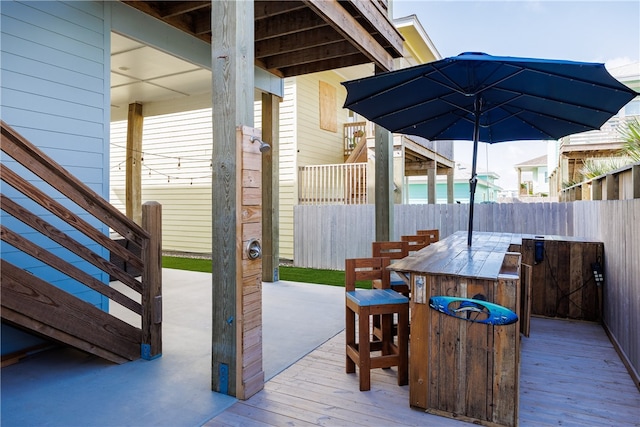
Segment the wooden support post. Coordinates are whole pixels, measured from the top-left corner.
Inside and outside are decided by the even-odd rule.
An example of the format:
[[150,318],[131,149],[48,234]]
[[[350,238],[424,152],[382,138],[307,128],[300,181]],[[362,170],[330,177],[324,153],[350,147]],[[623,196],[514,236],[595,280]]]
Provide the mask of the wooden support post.
[[136,224],[140,225],[142,220],[141,205],[142,142],[143,134],[143,115],[142,104],[138,103],[129,104],[127,130],[126,155],[125,169],[126,181],[125,189],[126,195],[126,213],[127,217],[133,220]]
[[150,360],[161,356],[162,352],[162,224],[161,205],[156,202],[146,202],[142,207],[142,227],[150,234],[150,238],[143,243],[142,254],[144,265],[142,276],[142,293],[141,297],[142,309],[142,340],[141,357]]
[[454,203],[454,169],[449,169],[447,172],[447,203],[450,204]]
[[607,174],[605,183],[606,187],[606,200],[619,200],[619,184],[618,182],[619,178],[617,174]]
[[632,196],[635,200],[636,199],[640,198],[640,165],[636,165],[632,166]]
[[212,254],[212,264],[215,272],[212,276],[212,369],[211,378],[212,390],[237,397],[238,388],[237,379],[242,366],[238,364],[238,328],[242,328],[237,322],[237,277],[239,266],[237,260],[237,245],[240,229],[237,221],[239,184],[237,176],[237,152],[236,129],[242,125],[253,126],[254,102],[254,2],[245,1],[222,0],[211,2],[212,56],[212,100],[213,142],[212,149],[213,167],[212,186],[214,190],[212,204],[212,239],[214,250]]
[[405,163],[404,161],[405,157],[404,148],[401,148],[402,151],[397,156],[393,147],[392,148],[392,157],[391,161],[393,165],[391,187],[391,205],[400,204],[404,203],[405,195],[408,199],[408,185],[405,186],[404,180],[405,174]]
[[[393,198],[393,137],[389,131],[378,125],[375,125],[375,233],[376,241],[389,241],[393,240],[393,215],[394,211]],[[376,66],[374,71],[378,74],[385,71]]]
[[436,190],[437,172],[437,168],[430,168],[427,170],[428,180],[428,204],[436,204]]
[[271,150],[262,154],[262,213],[263,217],[262,230],[262,246],[263,250],[262,267],[262,281],[274,282],[279,280],[279,139],[279,106],[280,98],[272,94],[262,93],[262,139],[271,145]]
[[581,200],[590,200],[592,199],[591,188],[591,184],[587,183],[583,183],[581,186]]
[[592,200],[602,200],[602,179],[592,180]]

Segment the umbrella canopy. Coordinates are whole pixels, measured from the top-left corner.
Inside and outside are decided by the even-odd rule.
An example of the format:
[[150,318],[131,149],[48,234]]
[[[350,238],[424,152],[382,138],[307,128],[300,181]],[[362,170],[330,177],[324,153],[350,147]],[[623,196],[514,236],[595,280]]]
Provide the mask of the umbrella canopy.
[[478,141],[493,143],[516,140],[537,140],[558,139],[567,135],[598,129],[638,94],[612,77],[602,64],[555,60],[492,56],[482,53],[464,53],[455,57],[342,83],[347,88],[347,97],[344,106],[392,132],[421,136],[430,140],[474,140],[472,172],[470,182],[469,247],[471,243]]

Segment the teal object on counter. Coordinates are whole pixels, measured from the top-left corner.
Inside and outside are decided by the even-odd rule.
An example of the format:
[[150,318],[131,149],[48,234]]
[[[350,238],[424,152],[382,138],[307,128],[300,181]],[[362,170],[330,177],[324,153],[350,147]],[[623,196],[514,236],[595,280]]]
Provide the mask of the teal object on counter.
[[493,303],[478,299],[457,297],[439,296],[430,297],[429,304],[431,308],[450,316],[473,322],[494,325],[507,325],[512,324],[518,321],[518,317],[516,313],[506,307]]

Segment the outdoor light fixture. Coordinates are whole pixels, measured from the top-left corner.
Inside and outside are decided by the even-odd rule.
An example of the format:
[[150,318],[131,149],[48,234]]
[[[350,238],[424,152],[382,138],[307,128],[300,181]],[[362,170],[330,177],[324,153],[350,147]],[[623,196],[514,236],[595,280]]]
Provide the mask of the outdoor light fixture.
[[599,262],[591,263],[591,267],[594,275],[594,279],[596,283],[597,286],[601,286],[604,281],[603,271],[601,266]]
[[253,136],[251,136],[251,142],[259,142],[260,144],[259,150],[261,153],[265,153],[269,151],[271,148],[271,146],[267,143],[263,141],[257,137]]

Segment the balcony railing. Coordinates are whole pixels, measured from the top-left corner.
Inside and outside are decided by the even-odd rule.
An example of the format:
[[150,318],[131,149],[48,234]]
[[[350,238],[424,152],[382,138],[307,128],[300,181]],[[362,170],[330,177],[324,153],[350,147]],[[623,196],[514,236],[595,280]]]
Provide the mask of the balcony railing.
[[602,126],[600,130],[595,130],[572,135],[562,138],[561,142],[563,146],[567,146],[585,144],[604,144],[619,143],[621,146],[624,141],[624,138],[620,131],[628,123],[636,118],[638,116],[632,116],[624,117],[614,116]]
[[367,122],[362,121],[362,122],[345,123],[343,126],[344,154],[345,161],[347,159],[361,140],[362,138],[366,138],[373,135],[369,135],[367,132]]
[[308,205],[341,204],[368,204],[367,187],[367,163],[346,163],[340,164],[314,165],[299,167],[298,174],[298,203]]

